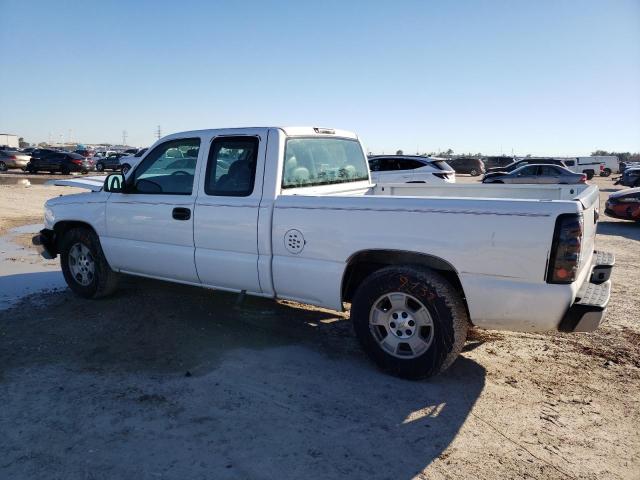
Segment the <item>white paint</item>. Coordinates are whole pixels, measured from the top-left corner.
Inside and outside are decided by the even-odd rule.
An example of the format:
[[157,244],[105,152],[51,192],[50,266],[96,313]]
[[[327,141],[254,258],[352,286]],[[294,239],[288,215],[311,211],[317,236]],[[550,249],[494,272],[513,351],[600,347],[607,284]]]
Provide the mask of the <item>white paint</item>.
[[[149,151],[168,140],[199,137],[201,142],[192,195],[109,194],[101,191],[58,198],[47,202],[46,215],[47,229],[60,220],[87,221],[98,233],[108,260],[113,269],[141,275],[233,291],[245,290],[256,295],[293,299],[338,310],[342,308],[341,286],[348,259],[362,250],[394,250],[427,254],[445,260],[459,273],[473,323],[485,327],[529,331],[555,329],[589,273],[595,237],[594,210],[598,204],[598,188],[590,185],[536,185],[374,184],[368,181],[280,190],[285,143],[288,136],[333,136],[317,133],[310,127],[206,130],[178,133],[159,140]],[[211,142],[216,136],[247,135],[260,137],[254,193],[246,197],[218,197],[205,194],[203,180]],[[545,282],[545,272],[557,215],[564,213],[583,213],[585,234],[579,279],[571,285],[550,285]],[[288,251],[283,240],[287,231],[296,229],[305,237],[304,249],[295,253]],[[174,220],[170,212],[178,205],[194,211],[189,221]],[[339,131],[335,136],[358,138],[352,133]]]

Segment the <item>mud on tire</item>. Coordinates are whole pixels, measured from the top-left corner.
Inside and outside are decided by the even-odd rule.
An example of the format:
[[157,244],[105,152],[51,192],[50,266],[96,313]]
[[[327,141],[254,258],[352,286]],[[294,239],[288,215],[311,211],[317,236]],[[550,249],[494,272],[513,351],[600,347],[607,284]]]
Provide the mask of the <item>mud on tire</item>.
[[[410,379],[426,378],[439,374],[453,363],[463,348],[469,324],[468,315],[461,296],[447,280],[436,272],[425,268],[409,266],[398,267],[392,266],[377,271],[367,277],[357,290],[352,302],[351,317],[357,337],[364,350],[382,370],[397,376]],[[429,328],[433,330],[428,348],[416,356],[409,358],[400,358],[383,347],[376,328],[391,329],[377,325],[371,325],[370,318],[377,302],[386,295],[398,293],[397,298],[409,298],[408,303],[415,303],[414,298],[428,311],[432,324]],[[409,306],[408,315],[416,306]],[[396,331],[404,336],[404,331]],[[407,336],[412,330],[406,330]],[[394,334],[389,330],[388,335]]]

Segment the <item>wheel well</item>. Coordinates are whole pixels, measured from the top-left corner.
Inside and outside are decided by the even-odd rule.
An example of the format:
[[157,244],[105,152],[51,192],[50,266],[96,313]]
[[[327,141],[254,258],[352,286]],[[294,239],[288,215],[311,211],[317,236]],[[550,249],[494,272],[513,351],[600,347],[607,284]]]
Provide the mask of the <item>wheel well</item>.
[[74,228],[80,227],[89,229],[95,232],[95,229],[89,224],[85,222],[79,221],[60,221],[54,225],[55,239],[56,247],[59,248],[59,242],[63,237],[65,233]]
[[343,276],[341,295],[343,302],[351,302],[356,290],[365,278],[376,271],[391,265],[413,265],[431,269],[443,276],[460,294],[467,306],[463,288],[458,274],[454,267],[448,262],[439,257],[421,253],[392,250],[369,250],[359,252],[350,258]]

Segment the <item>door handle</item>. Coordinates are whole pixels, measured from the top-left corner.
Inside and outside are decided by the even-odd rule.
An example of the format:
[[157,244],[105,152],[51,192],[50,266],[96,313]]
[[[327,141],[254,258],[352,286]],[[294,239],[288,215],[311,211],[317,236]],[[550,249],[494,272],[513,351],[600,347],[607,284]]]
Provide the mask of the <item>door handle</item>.
[[191,217],[191,211],[189,208],[177,207],[173,209],[172,213],[172,217],[177,220],[189,220]]

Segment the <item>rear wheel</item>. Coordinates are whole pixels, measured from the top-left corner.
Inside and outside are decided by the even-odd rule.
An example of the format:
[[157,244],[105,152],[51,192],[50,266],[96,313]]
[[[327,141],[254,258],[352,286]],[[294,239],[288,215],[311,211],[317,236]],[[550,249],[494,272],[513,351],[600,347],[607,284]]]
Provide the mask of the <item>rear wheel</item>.
[[609,168],[605,168],[600,174],[600,176],[604,177],[608,177],[610,176],[612,172]]
[[65,175],[69,175],[70,173],[70,171],[68,167],[66,166],[62,166],[61,169],[61,174]]
[[468,326],[468,317],[461,296],[442,276],[431,270],[408,266],[400,267],[392,266],[381,269],[367,277],[357,290],[352,303],[351,316],[356,334],[364,350],[380,368],[394,375],[412,379],[426,378],[442,372],[452,364],[459,354],[465,342]]
[[478,171],[475,169],[473,169],[469,172],[471,176],[475,176],[479,175]]
[[103,163],[99,162],[96,165],[96,169],[99,173],[100,172],[104,171],[105,168]]
[[123,174],[126,174],[131,168],[131,166],[130,165],[125,163],[125,164],[122,165],[121,170]]
[[582,172],[582,173],[586,174],[587,178],[587,180],[592,180],[595,175],[595,171],[593,170],[586,170]]
[[4,172],[8,170],[8,168],[5,162],[0,161],[0,172]]
[[88,228],[79,227],[70,230],[64,234],[59,246],[61,262],[61,267],[66,282],[72,291],[82,297],[87,298],[97,298],[111,294],[117,287],[118,274],[110,268],[102,250],[99,239],[94,231]]

